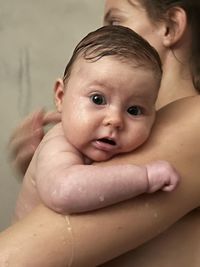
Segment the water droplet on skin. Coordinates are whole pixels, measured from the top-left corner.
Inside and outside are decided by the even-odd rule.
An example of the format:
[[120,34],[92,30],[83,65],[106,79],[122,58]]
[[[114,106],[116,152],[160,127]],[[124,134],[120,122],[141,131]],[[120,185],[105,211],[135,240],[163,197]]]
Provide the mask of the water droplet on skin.
[[31,180],[30,180],[33,186],[36,187],[36,183],[34,179],[32,177]]
[[[2,264],[3,263],[3,265],[4,267],[8,267],[9,266],[9,261],[6,259],[5,260],[3,259],[3,262],[2,262],[2,259],[0,259]],[[7,258],[7,257],[6,257]]]
[[67,241],[65,237],[64,237],[60,240],[62,240],[63,245],[67,244]]
[[83,192],[83,190],[80,186],[78,189],[79,192]]
[[105,199],[103,195],[101,196],[99,196],[99,198],[100,202],[104,202]]
[[74,257],[74,240],[73,233],[70,220],[70,216],[68,215],[64,217],[66,218],[65,219],[67,223],[67,227],[70,237],[71,241],[70,239],[71,249],[71,256],[68,263],[67,267],[71,267],[73,263]]
[[154,218],[157,218],[158,217],[158,213],[156,211],[154,214]]

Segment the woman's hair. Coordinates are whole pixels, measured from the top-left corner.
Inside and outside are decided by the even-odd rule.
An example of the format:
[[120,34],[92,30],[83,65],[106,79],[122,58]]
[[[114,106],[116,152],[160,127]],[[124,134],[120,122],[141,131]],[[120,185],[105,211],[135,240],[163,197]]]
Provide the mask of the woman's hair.
[[194,85],[196,89],[200,92],[200,0],[140,0],[141,5],[142,4],[150,18],[154,20],[159,20],[166,19],[166,15],[168,10],[173,7],[177,6],[183,8],[187,14],[188,24],[190,27],[192,35],[191,46],[191,54],[190,59],[191,69],[193,80]]
[[123,62],[126,62],[134,66],[139,67],[143,67],[150,70],[155,73],[155,76],[158,80],[159,84],[161,79],[162,74],[162,70],[160,58],[157,52],[149,43],[136,33],[130,29],[126,27],[120,26],[104,26],[90,33],[79,42],[74,51],[70,60],[65,69],[63,79],[65,83],[70,76],[71,71],[75,61],[82,56],[86,60],[93,62],[98,60],[106,56],[113,56]]

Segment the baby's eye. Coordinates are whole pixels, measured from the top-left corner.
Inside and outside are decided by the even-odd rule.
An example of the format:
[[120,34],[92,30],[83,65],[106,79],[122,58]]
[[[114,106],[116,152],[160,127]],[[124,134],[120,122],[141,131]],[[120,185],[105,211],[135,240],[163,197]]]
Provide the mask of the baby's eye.
[[90,97],[90,98],[94,104],[99,105],[105,105],[106,104],[106,100],[104,96],[100,94],[95,94],[91,96]]
[[132,106],[128,108],[127,111],[130,115],[137,116],[142,115],[143,111],[142,113],[142,108],[138,106]]

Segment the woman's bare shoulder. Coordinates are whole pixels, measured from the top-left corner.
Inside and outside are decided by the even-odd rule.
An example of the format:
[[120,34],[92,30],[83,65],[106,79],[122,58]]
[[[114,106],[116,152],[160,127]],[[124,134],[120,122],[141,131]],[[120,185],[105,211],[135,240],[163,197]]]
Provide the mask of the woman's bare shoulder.
[[166,117],[166,116],[172,120],[172,121],[177,120],[178,123],[181,118],[184,119],[190,118],[189,122],[193,118],[189,117],[191,116],[191,114],[194,119],[199,118],[200,114],[200,95],[196,95],[198,96],[186,97],[173,102],[162,108],[157,112],[158,116],[158,122],[163,121]]
[[[149,138],[145,144],[136,150],[124,155],[120,155],[114,158],[106,164],[117,164],[121,163],[140,164],[144,164],[151,161],[158,160],[167,160],[178,170],[182,177],[181,182],[181,188],[183,188],[184,194],[182,195],[187,195],[196,200],[196,208],[200,203],[200,196],[199,198],[200,190],[197,188],[200,187],[200,181],[199,177],[200,171],[200,122],[200,96],[185,98],[172,103],[158,111],[157,118],[151,134]],[[192,190],[188,190],[189,187]]]
[[[181,99],[169,104],[158,111],[155,126],[153,129],[152,134],[149,140],[147,148],[149,147],[153,147],[157,145],[165,147],[170,153],[180,153],[183,149],[183,156],[187,154],[188,157],[191,152],[191,157],[195,159],[195,155],[200,155],[200,144],[199,140],[200,136],[200,123],[199,125],[200,117],[200,96],[193,97],[189,97]],[[181,158],[181,155],[178,156]]]

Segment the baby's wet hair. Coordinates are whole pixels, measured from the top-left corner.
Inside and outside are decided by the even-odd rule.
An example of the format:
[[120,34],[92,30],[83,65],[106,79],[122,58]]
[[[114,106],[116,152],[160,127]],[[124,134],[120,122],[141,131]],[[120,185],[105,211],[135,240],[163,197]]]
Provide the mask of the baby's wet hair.
[[162,73],[162,67],[160,58],[156,50],[145,40],[139,35],[132,30],[126,27],[122,26],[116,26],[110,25],[108,26],[104,26],[90,33],[85,37],[81,40],[74,50],[72,56],[65,69],[63,77],[64,83],[68,80],[70,76],[72,68],[77,58],[82,57],[86,60],[94,62],[106,56],[112,56],[124,62],[131,64],[136,67],[143,67],[150,70],[155,73],[155,76],[160,84]]

